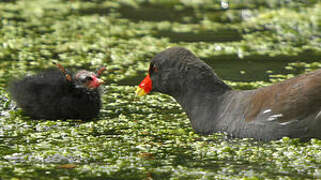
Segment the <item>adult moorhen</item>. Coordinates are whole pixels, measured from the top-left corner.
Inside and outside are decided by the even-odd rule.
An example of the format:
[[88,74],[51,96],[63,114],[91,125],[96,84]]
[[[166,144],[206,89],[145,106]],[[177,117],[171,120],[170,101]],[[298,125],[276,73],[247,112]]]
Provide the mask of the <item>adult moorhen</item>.
[[79,71],[74,75],[66,71],[62,65],[57,64],[58,69],[49,69],[36,75],[23,77],[25,78],[12,81],[9,85],[9,91],[12,97],[16,102],[18,107],[22,108],[24,113],[34,119],[48,119],[52,120],[61,119],[77,119],[88,120],[96,117],[100,111],[101,105],[100,94],[98,88],[103,82],[102,80],[98,78],[105,69],[104,67],[98,70],[96,74],[95,73],[84,70]]
[[172,47],[156,55],[151,61],[149,72],[145,79],[141,82],[136,92],[140,96],[148,93],[152,91],[164,93],[174,97],[187,114],[195,131],[201,134],[209,134],[217,132],[225,132],[233,136],[242,138],[246,137],[261,140],[273,140],[281,138],[285,136],[293,138],[300,138],[304,139],[315,138],[321,138],[321,69],[266,87],[261,88],[254,90],[247,90],[241,91],[232,89],[216,76],[212,68],[195,56],[189,50],[179,47]]

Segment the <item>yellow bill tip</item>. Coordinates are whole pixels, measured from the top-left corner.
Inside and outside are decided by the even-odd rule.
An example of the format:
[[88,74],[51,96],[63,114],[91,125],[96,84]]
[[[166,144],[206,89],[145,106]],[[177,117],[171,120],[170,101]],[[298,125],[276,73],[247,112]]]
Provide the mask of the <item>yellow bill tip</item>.
[[137,87],[136,91],[136,95],[139,96],[143,96],[147,94],[144,89],[143,89],[139,87]]
[[101,79],[97,78],[97,83],[102,84],[105,82]]

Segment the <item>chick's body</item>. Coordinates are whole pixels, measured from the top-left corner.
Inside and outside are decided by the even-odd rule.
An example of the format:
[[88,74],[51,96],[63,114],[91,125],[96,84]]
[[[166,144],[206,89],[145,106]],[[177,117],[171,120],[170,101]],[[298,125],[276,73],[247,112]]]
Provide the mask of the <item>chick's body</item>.
[[[72,80],[67,80],[63,72],[53,69],[31,76],[27,76],[22,79],[13,81],[9,86],[9,90],[13,99],[16,101],[18,107],[22,108],[24,113],[34,119],[77,119],[88,120],[97,117],[101,107],[100,92],[99,94],[98,86],[90,89],[81,85],[84,80],[80,80],[76,78],[72,78]],[[89,74],[91,72],[83,71]],[[76,74],[75,77],[80,76]]]

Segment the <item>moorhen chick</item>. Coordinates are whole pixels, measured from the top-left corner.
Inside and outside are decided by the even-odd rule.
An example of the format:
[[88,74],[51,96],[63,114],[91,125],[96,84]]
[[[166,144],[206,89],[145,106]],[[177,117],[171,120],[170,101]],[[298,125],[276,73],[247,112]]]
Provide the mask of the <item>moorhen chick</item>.
[[22,109],[24,113],[34,119],[47,119],[51,120],[64,119],[77,119],[88,120],[97,117],[101,107],[100,93],[98,87],[104,82],[98,78],[105,69],[104,67],[98,70],[96,74],[82,69],[73,75],[65,70],[63,66],[59,64],[56,64],[58,68],[54,69],[50,69],[35,75],[23,77],[25,78],[12,81],[9,85],[9,91],[12,97],[16,102],[18,107]]
[[172,47],[156,55],[151,61],[148,75],[140,84],[136,92],[140,96],[148,93],[152,91],[164,93],[173,97],[183,108],[190,120],[193,128],[197,133],[204,134],[209,134],[217,132],[225,132],[234,137],[245,138],[253,138],[259,140],[272,140],[279,139],[285,136],[293,138],[300,138],[304,139],[315,138],[321,138],[321,69],[289,79],[273,85],[253,90],[233,90],[221,80],[218,77],[214,72],[211,67],[192,54],[189,50],[179,47]]

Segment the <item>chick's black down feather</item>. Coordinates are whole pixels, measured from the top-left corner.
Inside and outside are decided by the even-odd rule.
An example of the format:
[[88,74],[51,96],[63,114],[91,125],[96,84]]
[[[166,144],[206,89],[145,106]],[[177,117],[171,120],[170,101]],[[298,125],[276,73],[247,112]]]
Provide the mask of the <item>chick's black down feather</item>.
[[9,91],[12,97],[16,102],[18,107],[22,108],[24,113],[34,119],[49,119],[53,120],[58,119],[79,119],[86,120],[94,118],[98,115],[101,105],[100,95],[98,89],[89,89],[77,86],[75,80],[69,81],[67,80],[62,72],[58,70],[52,69],[32,76],[28,76],[21,79],[12,81],[9,87]]

